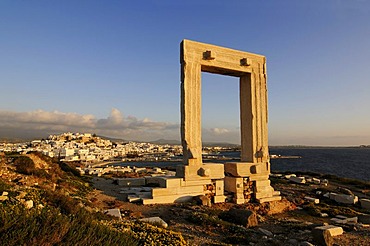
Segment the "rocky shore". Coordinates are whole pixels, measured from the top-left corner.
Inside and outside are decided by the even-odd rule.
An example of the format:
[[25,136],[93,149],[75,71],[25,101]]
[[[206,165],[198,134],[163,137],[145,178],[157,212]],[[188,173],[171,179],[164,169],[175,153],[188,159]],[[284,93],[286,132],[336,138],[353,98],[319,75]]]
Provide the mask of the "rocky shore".
[[[261,204],[253,203],[238,205],[228,203],[205,206],[198,203],[158,205],[145,206],[138,204],[133,204],[120,201],[113,207],[121,209],[123,221],[147,217],[159,217],[167,223],[169,229],[181,233],[190,245],[370,245],[370,208],[365,206],[369,184],[364,182],[314,174],[308,174],[300,173],[299,175],[283,174],[274,174],[271,178],[272,184],[276,190],[281,191],[284,200]],[[119,194],[120,188],[116,185],[112,184],[111,180],[102,178],[94,178],[93,182],[97,192],[102,196],[99,200],[101,206],[104,194],[111,197]],[[336,201],[334,196],[329,194],[336,194],[346,199]]]

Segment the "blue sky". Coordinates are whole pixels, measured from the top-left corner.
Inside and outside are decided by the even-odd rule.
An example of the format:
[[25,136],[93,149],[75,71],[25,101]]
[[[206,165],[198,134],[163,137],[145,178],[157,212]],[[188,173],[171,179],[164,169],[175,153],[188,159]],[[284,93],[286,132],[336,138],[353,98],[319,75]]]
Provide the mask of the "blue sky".
[[[30,1],[2,0],[0,7],[0,137],[9,137],[22,134],[39,136],[62,131],[85,131],[134,140],[179,139],[179,107],[180,83],[179,44],[183,38],[265,55],[267,59],[269,100],[269,136],[271,145],[349,145],[370,144],[370,115],[368,108],[370,104],[370,76],[367,71],[370,67],[370,0],[321,0],[211,1]],[[239,142],[239,121],[238,82],[235,78],[206,74],[202,74],[203,84],[203,141]]]

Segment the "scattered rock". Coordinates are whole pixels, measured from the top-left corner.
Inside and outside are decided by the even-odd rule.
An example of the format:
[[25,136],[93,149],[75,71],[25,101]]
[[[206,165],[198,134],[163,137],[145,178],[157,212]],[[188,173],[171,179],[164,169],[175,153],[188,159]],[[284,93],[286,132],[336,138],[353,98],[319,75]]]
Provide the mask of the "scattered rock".
[[16,199],[21,200],[22,199],[26,196],[27,192],[23,191],[22,190],[18,196],[16,196]]
[[360,214],[356,217],[358,217],[358,222],[365,224],[370,224],[370,214]]
[[0,195],[0,201],[4,201],[9,199],[8,196],[6,196],[2,195],[1,197]]
[[107,209],[109,210],[105,210],[104,213],[111,216],[119,218],[121,221],[122,217],[121,214],[120,209]]
[[341,193],[348,195],[354,196],[353,192],[350,190],[346,188],[340,187],[338,187],[337,190]]
[[319,227],[315,228],[312,231],[313,240],[319,245],[322,246],[332,246],[334,241],[333,238],[328,230],[323,229]]
[[360,199],[360,203],[362,208],[369,210],[370,210],[370,199]]
[[320,217],[325,218],[329,216],[327,213],[320,213],[320,215],[319,213]]
[[298,245],[301,246],[315,246],[309,242],[305,241],[302,242]]
[[316,178],[312,178],[312,182],[316,184],[320,184],[321,182],[321,180]]
[[340,224],[342,225],[346,224],[350,225],[351,224],[356,224],[358,220],[358,218],[356,217],[348,218],[345,216],[338,215],[334,218],[330,219],[330,221],[336,224]]
[[269,215],[277,214],[292,210],[295,210],[296,208],[295,204],[294,204],[289,201],[285,199],[283,199],[279,201],[273,201],[268,203],[269,205],[269,207],[267,213]]
[[265,235],[269,237],[273,237],[273,233],[267,230],[262,228],[258,228],[258,232],[259,231]]
[[290,245],[298,245],[298,240],[296,239],[290,239],[286,242]]
[[153,225],[158,226],[165,228],[169,227],[168,226],[168,225],[164,220],[159,217],[148,217],[150,218],[146,218],[140,219],[140,221],[148,223]]
[[195,196],[194,198],[195,202],[199,205],[207,206],[211,207],[212,205],[211,200],[208,196],[202,195],[198,195],[200,196]]
[[313,228],[316,229],[321,230],[325,230],[329,232],[331,236],[337,236],[343,234],[343,228],[338,226],[330,225],[326,225],[328,226],[324,226]]
[[305,184],[306,182],[305,177],[299,177],[291,176],[289,179],[289,181],[291,181],[295,183],[301,184]]
[[25,207],[29,209],[33,207],[34,205],[34,204],[33,200],[28,200],[24,202]]
[[336,201],[336,202],[346,204],[356,204],[354,203],[358,202],[358,197],[353,195],[340,194],[334,193],[330,193],[329,198]]
[[320,202],[320,200],[319,199],[306,196],[305,198],[304,196],[304,199],[310,202],[313,202],[315,204],[319,204]]
[[288,174],[284,176],[286,179],[290,179],[292,177],[296,177],[296,175],[294,174]]
[[219,217],[220,219],[233,223],[244,226],[248,228],[257,226],[258,224],[257,214],[254,211],[241,209],[231,209],[227,211],[220,214]]

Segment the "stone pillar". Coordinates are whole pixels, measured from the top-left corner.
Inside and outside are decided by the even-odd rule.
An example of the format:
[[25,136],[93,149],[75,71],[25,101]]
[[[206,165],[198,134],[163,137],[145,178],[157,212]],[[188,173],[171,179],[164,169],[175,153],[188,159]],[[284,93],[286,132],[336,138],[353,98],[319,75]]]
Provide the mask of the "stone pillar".
[[255,104],[254,85],[251,80],[251,74],[246,74],[240,78],[240,118],[241,140],[241,161],[255,163],[256,161],[255,151],[256,143],[256,134],[255,130],[256,126],[255,109],[251,106]]
[[198,63],[188,62],[182,61],[181,66],[182,73],[181,76],[181,136],[184,156],[183,161],[185,165],[202,165],[202,153],[201,130],[201,65]]
[[252,73],[240,77],[240,108],[241,130],[241,162],[260,163],[269,163],[268,144],[267,121],[267,96],[265,74],[259,74],[257,70]]

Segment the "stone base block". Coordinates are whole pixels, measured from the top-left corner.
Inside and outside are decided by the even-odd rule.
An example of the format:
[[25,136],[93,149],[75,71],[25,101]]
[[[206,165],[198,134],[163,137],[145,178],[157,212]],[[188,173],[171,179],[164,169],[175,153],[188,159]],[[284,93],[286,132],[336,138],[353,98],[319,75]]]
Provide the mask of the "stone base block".
[[266,187],[264,192],[256,192],[255,195],[256,199],[264,198],[268,197],[272,197],[273,195],[274,189],[271,187]]
[[194,180],[183,180],[183,178],[180,182],[181,186],[189,186],[204,185],[212,183],[212,180],[208,179]]
[[274,191],[274,189],[270,186],[258,186],[256,187],[255,188],[255,192],[258,193],[271,192],[272,195]]
[[225,190],[229,192],[238,193],[243,193],[243,182],[244,178],[240,177],[232,177],[226,176],[224,179]]
[[224,180],[216,180],[215,183],[215,194],[216,196],[221,195],[223,196],[224,194]]
[[274,196],[272,197],[268,197],[257,199],[258,202],[261,203],[275,201],[279,201],[281,200],[281,196]]
[[185,181],[197,181],[207,179],[223,179],[224,177],[224,165],[219,163],[207,163],[202,165],[192,166],[185,165],[183,166],[178,166],[176,170],[176,176],[179,177],[183,177]]
[[236,199],[232,200],[235,202],[233,203],[240,204],[244,204],[245,203],[245,199],[243,198],[239,198],[241,199]]
[[269,187],[271,183],[270,180],[259,180],[255,181],[255,184],[256,188],[263,187]]
[[280,191],[274,191],[273,194],[273,196],[280,196],[281,192],[280,194]]
[[153,188],[152,191],[152,197],[164,196],[169,195],[176,195],[196,193],[203,194],[204,190],[203,186],[189,186],[188,187],[184,187],[160,188]]
[[269,180],[269,173],[267,172],[263,173],[254,175],[251,175],[249,178],[250,181],[260,181]]
[[145,180],[147,185],[150,184],[157,184],[160,186],[158,187],[167,188],[176,188],[181,186],[181,182],[182,178],[170,177],[146,177]]
[[218,195],[220,196],[214,196],[213,199],[214,203],[224,203],[226,198],[226,196],[222,195]]
[[204,193],[200,194],[194,193],[192,194],[175,195],[165,196],[160,196],[152,198],[143,198],[141,199],[144,205],[155,204],[160,204],[177,203],[188,202],[192,200],[195,196],[201,195]]
[[232,176],[237,177],[247,177],[252,175],[253,174],[258,174],[262,172],[262,164],[260,163],[240,162],[229,162],[225,164],[225,172]]

